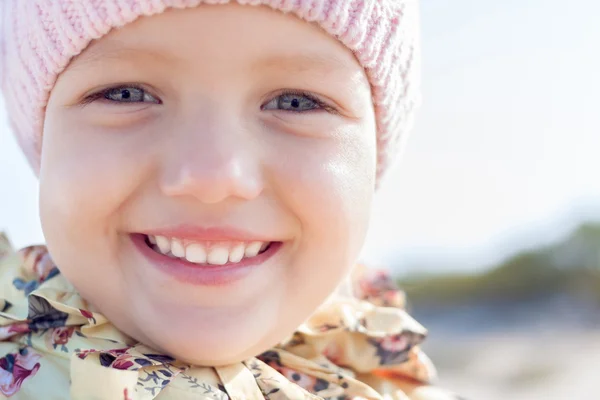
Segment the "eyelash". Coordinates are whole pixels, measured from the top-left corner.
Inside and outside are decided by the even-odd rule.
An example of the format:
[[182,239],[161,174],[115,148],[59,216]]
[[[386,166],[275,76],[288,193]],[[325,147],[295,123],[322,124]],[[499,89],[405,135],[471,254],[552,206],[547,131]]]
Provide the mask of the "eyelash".
[[[294,113],[304,113],[315,112],[323,110],[333,114],[339,114],[339,111],[334,107],[326,103],[314,95],[308,92],[299,90],[285,90],[280,92],[275,96],[271,97],[269,101],[260,106],[262,109],[273,100],[284,96],[295,96],[304,97],[313,102],[318,106],[317,108],[305,111],[279,110]],[[85,97],[81,103],[83,105],[87,105],[99,100],[105,100],[109,102],[118,104],[127,102],[121,102],[107,99],[106,97],[110,92],[123,89],[134,89],[142,91],[151,95],[157,99],[159,105],[163,103],[155,96],[151,94],[148,90],[141,86],[136,84],[125,84],[123,85],[109,87]],[[139,104],[144,102],[130,102],[133,104]]]
[[[110,100],[106,98],[107,94],[113,91],[127,89],[135,89],[150,94],[150,91],[139,85],[135,84],[124,84],[121,85],[109,87],[85,97],[81,103],[83,105],[87,105],[96,101],[101,100],[105,100],[108,102],[119,104],[120,103],[126,103]],[[158,104],[162,104],[162,101],[158,100]],[[141,102],[130,102],[134,104]],[[156,98],[158,96],[151,95]]]
[[[326,103],[313,94],[312,93],[300,90],[283,90],[273,97],[260,108],[263,109],[265,105],[277,98],[285,96],[295,96],[304,97],[315,103],[318,107],[318,108],[306,111],[294,111],[290,110],[286,112],[295,113],[304,113],[317,112],[321,110],[326,111],[333,114],[339,114],[339,111],[334,107]],[[285,109],[280,111],[286,111]]]

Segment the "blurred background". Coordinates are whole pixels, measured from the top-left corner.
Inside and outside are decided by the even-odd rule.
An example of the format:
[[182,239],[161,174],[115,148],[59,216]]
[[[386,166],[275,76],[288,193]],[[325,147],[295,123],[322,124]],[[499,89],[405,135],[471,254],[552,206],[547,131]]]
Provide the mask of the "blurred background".
[[[424,103],[403,158],[390,173],[376,199],[373,224],[362,257],[372,267],[390,267],[409,296],[411,313],[431,331],[424,346],[439,368],[440,384],[463,394],[467,399],[600,399],[596,378],[600,371],[600,156],[600,55],[598,51],[600,3],[589,0],[509,0],[501,1],[461,0],[422,0],[423,81]],[[44,241],[37,216],[37,183],[8,130],[4,110],[0,106],[0,230],[6,231],[16,247]]]

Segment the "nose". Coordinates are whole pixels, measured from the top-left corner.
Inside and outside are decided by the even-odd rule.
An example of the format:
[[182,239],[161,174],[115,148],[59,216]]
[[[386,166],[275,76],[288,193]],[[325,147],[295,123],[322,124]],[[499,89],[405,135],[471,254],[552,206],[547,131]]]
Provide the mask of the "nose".
[[230,118],[221,118],[220,122],[213,116],[210,121],[196,121],[190,128],[182,127],[172,132],[160,180],[161,191],[166,195],[172,197],[192,197],[206,204],[215,204],[230,198],[250,200],[259,196],[264,188],[261,164],[260,148],[253,134]]

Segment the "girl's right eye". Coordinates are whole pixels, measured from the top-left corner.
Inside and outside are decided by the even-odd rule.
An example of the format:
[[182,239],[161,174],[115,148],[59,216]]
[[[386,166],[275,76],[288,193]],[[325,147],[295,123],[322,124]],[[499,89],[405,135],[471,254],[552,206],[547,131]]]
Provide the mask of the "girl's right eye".
[[84,102],[89,103],[98,100],[102,100],[117,103],[147,103],[160,104],[161,102],[142,88],[135,86],[123,86],[119,87],[115,87],[104,90],[88,97]]

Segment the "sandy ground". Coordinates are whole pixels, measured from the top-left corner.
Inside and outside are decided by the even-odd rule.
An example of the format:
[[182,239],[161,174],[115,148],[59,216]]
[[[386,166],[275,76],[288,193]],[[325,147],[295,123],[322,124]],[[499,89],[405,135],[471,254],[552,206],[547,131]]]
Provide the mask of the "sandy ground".
[[437,365],[440,376],[440,386],[453,390],[470,400],[600,400],[600,332],[571,332],[562,330],[558,332],[548,332],[542,335],[518,334],[491,335],[474,339],[458,338],[443,339],[432,337],[424,348]]

